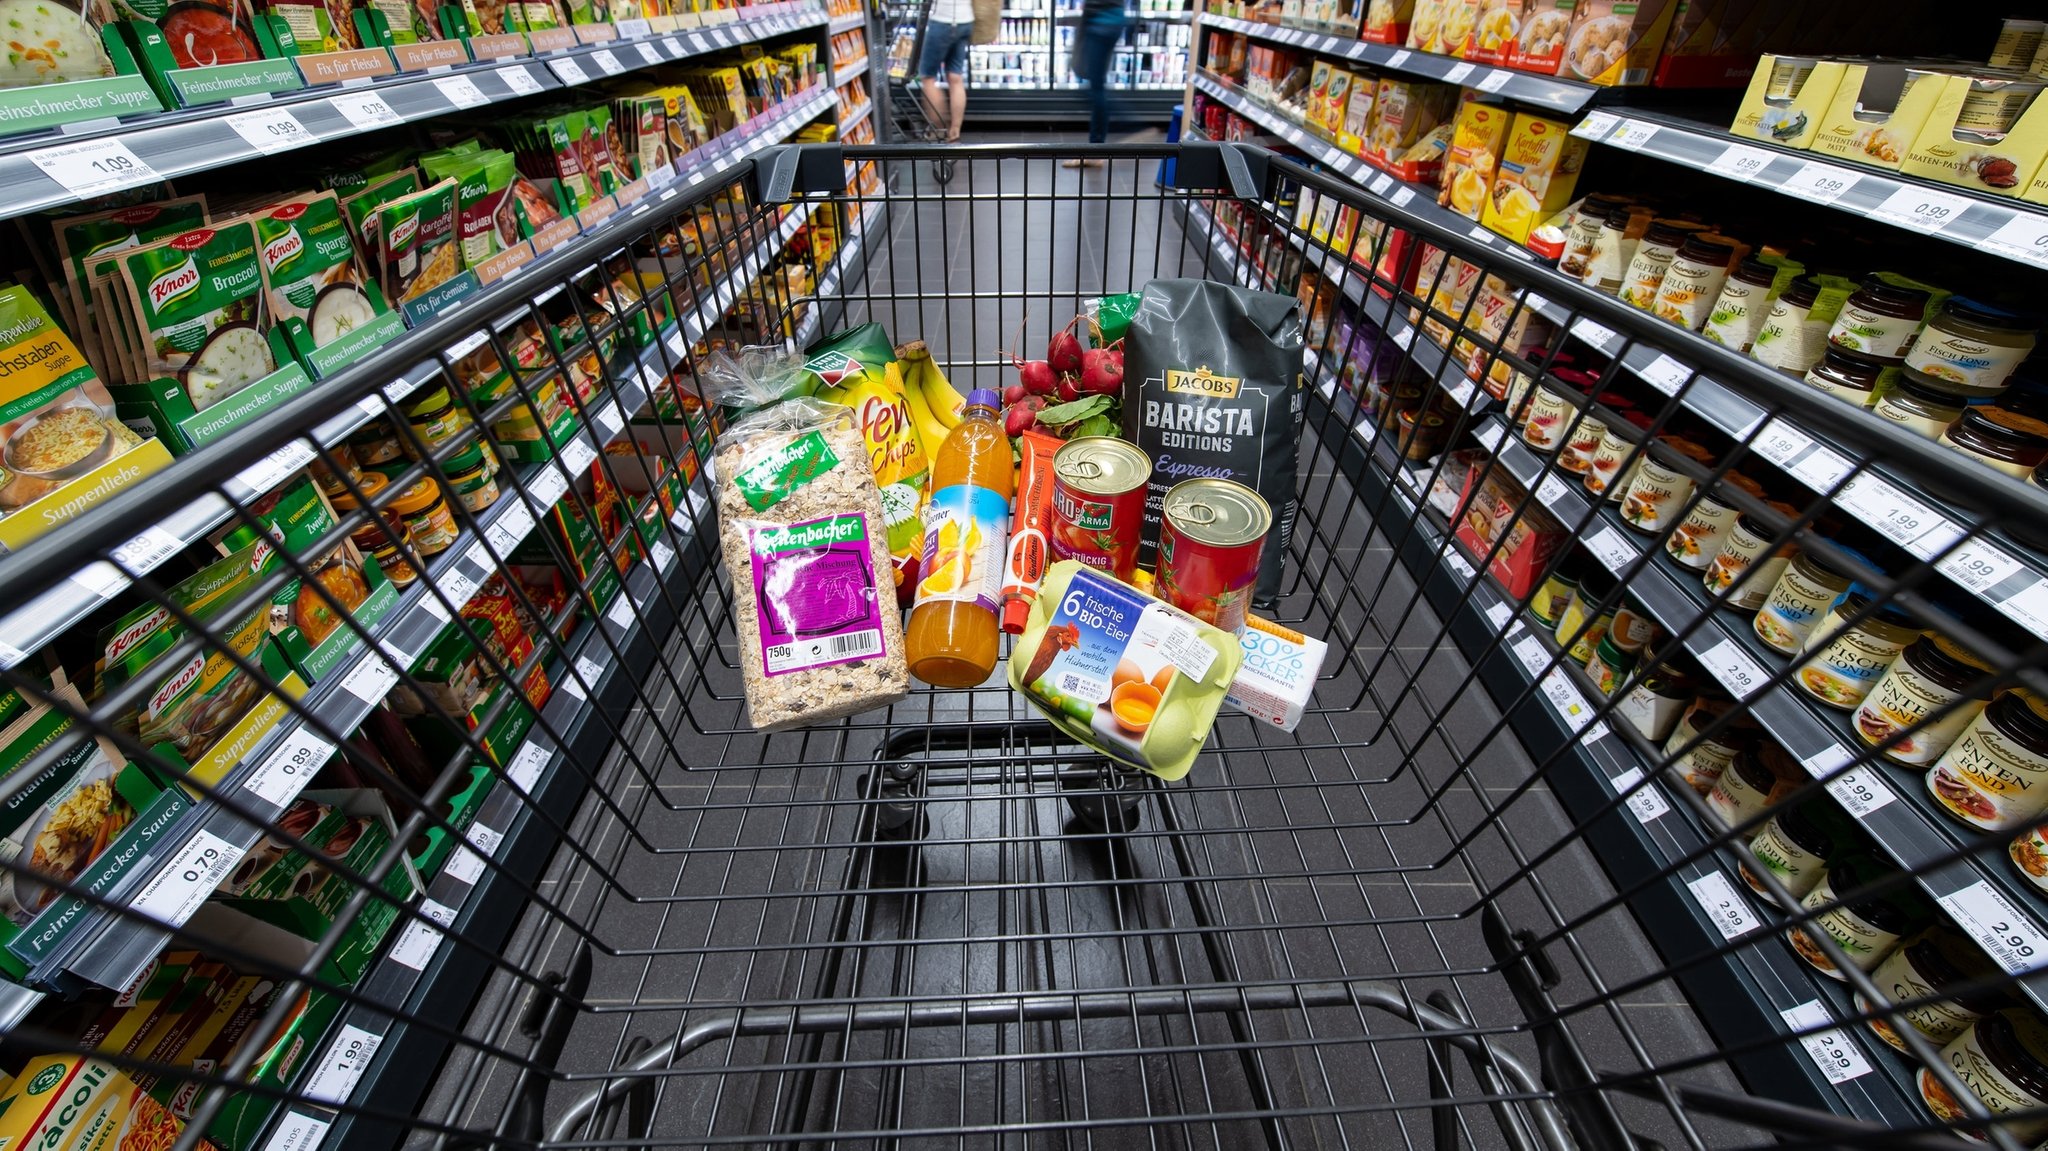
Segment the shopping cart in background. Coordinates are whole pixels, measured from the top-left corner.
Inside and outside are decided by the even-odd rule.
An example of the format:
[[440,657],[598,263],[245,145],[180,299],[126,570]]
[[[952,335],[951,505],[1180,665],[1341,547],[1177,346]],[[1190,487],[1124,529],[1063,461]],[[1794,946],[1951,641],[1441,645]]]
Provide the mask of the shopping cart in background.
[[[888,133],[884,142],[943,144],[946,138],[946,113],[926,98],[918,70],[931,0],[893,0],[882,5],[886,40],[890,47],[888,83],[889,99]],[[932,162],[932,175],[942,185],[951,179],[952,170],[950,159],[936,155]]]
[[[1799,706],[1793,663],[1761,654],[1682,560],[1690,496],[1657,531],[1637,531],[1515,426],[1569,355],[1590,383],[1563,416],[1559,444],[1627,398],[1650,432],[1616,460],[1621,476],[1653,466],[1736,508],[1770,555],[1792,545],[1854,573],[1862,597],[1815,642],[1887,612],[1936,627],[1984,661],[1980,685],[2048,690],[2038,641],[1964,611],[1937,566],[1995,537],[2007,559],[2048,536],[2043,500],[1892,428],[1840,416],[1829,399],[1592,292],[1547,289],[1484,321],[1420,250],[1433,245],[1512,294],[1532,276],[1499,246],[1255,148],[1198,144],[1086,150],[1110,164],[1083,184],[1048,147],[957,147],[951,183],[935,180],[928,147],[770,149],[734,178],[602,223],[603,260],[550,258],[410,334],[409,393],[449,389],[469,423],[436,446],[399,420],[411,463],[381,493],[350,477],[334,446],[394,381],[350,370],[177,462],[178,482],[127,490],[0,563],[0,603],[31,603],[99,560],[134,565],[135,523],[171,523],[196,498],[219,496],[231,523],[253,523],[236,478],[254,460],[319,460],[362,508],[419,479],[437,482],[478,435],[559,388],[580,428],[542,463],[508,459],[495,503],[449,502],[460,539],[435,555],[399,545],[417,579],[377,621],[352,613],[306,559],[373,522],[358,510],[243,593],[264,604],[288,578],[334,612],[351,653],[302,691],[138,573],[130,596],[183,622],[173,659],[224,653],[279,718],[224,775],[206,778],[120,722],[138,687],[62,708],[70,721],[188,789],[193,810],[161,862],[102,886],[46,878],[89,924],[29,974],[53,995],[16,1010],[13,1050],[73,1051],[121,989],[185,952],[284,986],[244,1025],[292,1046],[240,1045],[205,1071],[135,1051],[112,1062],[176,1085],[186,1148],[205,1130],[256,1146],[1507,1146],[1517,1148],[1821,1145],[1954,1147],[1948,1128],[1982,1130],[2005,1151],[2031,1146],[2040,1114],[1992,1116],[1913,1022],[1936,998],[2038,1004],[2042,981],[2016,942],[1931,998],[1878,983],[1832,933],[1841,914],[1895,901],[1979,935],[1971,908],[2002,905],[2039,917],[1997,837],[1945,822],[1924,788],[1831,713]],[[927,341],[959,388],[1002,386],[1014,329],[1036,348],[1090,297],[1187,275],[1299,293],[1310,334],[1293,534],[1274,620],[1329,644],[1311,709],[1294,732],[1225,713],[1187,778],[1170,784],[1121,769],[1063,738],[1000,680],[797,731],[761,736],[746,723],[729,588],[702,469],[717,419],[697,401],[698,339],[776,238],[818,212],[869,223],[865,277],[829,266],[845,319]],[[1803,903],[1744,844],[1796,804],[1857,804],[1871,842],[1845,891]],[[1465,527],[1482,490],[1503,522],[1551,517],[1617,578],[1583,581],[1585,625],[1556,636],[1509,587],[1519,534]],[[296,849],[331,911],[298,949],[242,925],[205,886]],[[1886,474],[1947,495],[1952,534],[1845,551],[1837,503]],[[388,804],[388,844],[335,856],[289,813],[307,779]],[[1751,706],[1713,708],[1676,740],[1647,740],[1623,705],[1640,688],[1695,674],[1738,683]],[[1672,773],[1735,732],[1776,802],[1725,815]],[[1566,653],[1601,616],[1627,605],[1665,637],[1600,691]],[[1813,464],[1820,431],[1862,459],[1757,498],[1730,477],[1778,456]],[[488,698],[472,710],[413,657],[458,635]],[[1673,451],[1655,432],[1739,416],[1710,462]],[[1645,391],[1630,367],[1680,348],[1714,378],[1680,370]],[[519,367],[496,394],[471,387],[482,351]],[[846,190],[848,159],[891,169],[872,194]],[[1357,217],[1344,243],[1317,237],[1325,201]],[[662,284],[630,299],[604,287],[626,267]],[[499,616],[529,621],[530,650],[491,637]],[[32,697],[52,692],[30,661],[3,674]],[[1918,1105],[1922,1087],[1958,1102],[1946,1121]],[[786,315],[788,278],[757,280]]]

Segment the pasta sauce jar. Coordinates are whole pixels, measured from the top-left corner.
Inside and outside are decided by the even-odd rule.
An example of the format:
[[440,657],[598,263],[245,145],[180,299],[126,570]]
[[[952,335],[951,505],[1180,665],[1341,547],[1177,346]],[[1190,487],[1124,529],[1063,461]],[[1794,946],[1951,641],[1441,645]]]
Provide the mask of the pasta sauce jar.
[[[1857,708],[1852,726],[1867,744],[1879,746],[1897,737],[1895,741],[1880,748],[1880,753],[1894,762],[1922,768],[1935,762],[1984,708],[1984,698],[1970,696],[1974,683],[1989,672],[1964,649],[1941,635],[1929,633],[1909,644]],[[1952,706],[1951,710],[1906,735],[1899,734]]]
[[1868,972],[1886,957],[1904,936],[1917,930],[1933,917],[1925,902],[1913,890],[1896,883],[1877,894],[1868,890],[1874,883],[1897,874],[1866,854],[1852,854],[1831,865],[1823,879],[1799,901],[1801,908],[1818,913],[1804,925],[1789,928],[1786,934],[1793,947],[1810,966],[1837,981],[1844,978],[1832,960],[1809,936],[1810,930],[1827,934],[1857,969]]
[[1867,586],[1853,583],[1849,591],[1836,601],[1809,634],[1799,653],[1803,658],[1793,679],[1809,696],[1830,707],[1851,708],[1861,703],[1906,647],[1924,633],[1910,614],[1889,603],[1873,607],[1875,596]]
[[2048,808],[2048,704],[2020,688],[1999,694],[1961,733],[1926,776],[1928,789],[1942,806],[1964,822],[1990,831],[2012,831],[2035,822]]

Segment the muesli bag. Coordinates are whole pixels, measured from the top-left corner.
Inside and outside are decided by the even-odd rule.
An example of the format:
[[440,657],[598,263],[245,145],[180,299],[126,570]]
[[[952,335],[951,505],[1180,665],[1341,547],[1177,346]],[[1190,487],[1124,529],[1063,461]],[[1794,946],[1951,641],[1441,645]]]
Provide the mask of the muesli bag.
[[1270,505],[1274,520],[1261,553],[1254,605],[1268,608],[1276,598],[1295,514],[1297,446],[1303,426],[1302,325],[1298,299],[1200,279],[1158,279],[1147,284],[1126,336],[1124,433],[1154,460],[1146,501],[1140,566],[1156,566],[1162,501],[1167,490],[1185,479],[1210,477],[1231,479],[1253,488]]
[[750,720],[758,730],[775,731],[855,714],[902,700],[910,690],[900,613],[896,605],[882,504],[869,457],[850,411],[841,405],[800,397],[738,419],[716,442],[715,469],[721,549],[732,583],[735,623]]

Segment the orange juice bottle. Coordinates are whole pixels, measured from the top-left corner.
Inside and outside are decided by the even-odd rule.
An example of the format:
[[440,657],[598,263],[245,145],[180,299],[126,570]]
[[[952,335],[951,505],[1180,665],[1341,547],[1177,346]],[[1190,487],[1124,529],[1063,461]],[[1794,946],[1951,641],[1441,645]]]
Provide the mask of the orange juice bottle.
[[998,413],[1000,394],[988,388],[970,392],[963,418],[938,449],[930,474],[933,494],[923,514],[925,529],[918,583],[905,641],[910,673],[937,687],[966,688],[982,684],[998,660],[1000,595],[1014,481],[1012,451]]

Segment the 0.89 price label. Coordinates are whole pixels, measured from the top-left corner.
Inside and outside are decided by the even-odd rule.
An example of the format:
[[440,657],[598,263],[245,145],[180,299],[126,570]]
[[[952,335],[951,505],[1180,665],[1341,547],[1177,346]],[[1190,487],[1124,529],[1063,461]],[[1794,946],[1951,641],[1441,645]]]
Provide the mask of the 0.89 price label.
[[335,746],[302,725],[290,732],[275,750],[254,769],[243,786],[276,807],[285,808],[335,752]]

